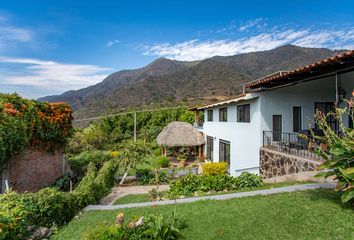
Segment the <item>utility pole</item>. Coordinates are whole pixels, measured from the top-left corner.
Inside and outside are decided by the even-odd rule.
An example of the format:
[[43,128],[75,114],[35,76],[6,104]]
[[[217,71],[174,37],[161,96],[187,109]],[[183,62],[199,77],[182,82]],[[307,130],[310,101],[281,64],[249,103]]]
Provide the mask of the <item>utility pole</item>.
[[137,136],[137,132],[136,134],[137,128],[136,124],[137,126],[136,118],[136,110],[134,113],[134,142],[136,142]]

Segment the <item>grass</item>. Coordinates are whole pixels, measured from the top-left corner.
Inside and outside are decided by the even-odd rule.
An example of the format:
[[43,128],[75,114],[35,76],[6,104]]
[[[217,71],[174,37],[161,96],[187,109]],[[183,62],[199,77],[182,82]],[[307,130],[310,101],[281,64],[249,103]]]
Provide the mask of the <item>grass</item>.
[[83,213],[79,218],[75,219],[53,236],[54,240],[61,240],[80,239],[85,231],[90,230],[99,224],[114,225],[115,215],[119,212],[123,212],[127,218],[155,213],[169,215],[175,210],[180,218],[186,223],[187,227],[181,231],[186,239],[197,240],[219,239],[223,240],[234,239],[312,239],[354,239],[354,210],[348,207],[344,207],[340,202],[340,195],[332,190],[322,189],[297,192],[285,193],[263,196],[258,196],[219,201],[214,200],[200,201],[194,203],[138,208],[110,211],[92,211]]
[[[219,195],[231,193],[241,192],[258,190],[275,188],[302,184],[313,183],[311,182],[285,182],[283,183],[278,183],[264,184],[263,186],[251,189],[237,190],[225,192],[216,192],[212,194],[208,194],[211,195]],[[126,204],[133,203],[150,202],[151,200],[148,194],[131,194],[124,196],[116,200],[113,204],[114,205]]]
[[136,203],[147,202],[151,201],[151,200],[148,195],[149,194],[131,194],[124,196],[116,200],[113,205],[125,204],[132,203]]
[[[137,166],[138,170],[140,168],[159,168],[159,165],[156,159],[156,157],[149,157],[147,160],[147,162],[139,165]],[[136,172],[136,169],[131,169],[128,171],[128,175],[131,176],[135,176]],[[121,176],[125,173],[125,169],[119,169],[118,171],[118,175]]]

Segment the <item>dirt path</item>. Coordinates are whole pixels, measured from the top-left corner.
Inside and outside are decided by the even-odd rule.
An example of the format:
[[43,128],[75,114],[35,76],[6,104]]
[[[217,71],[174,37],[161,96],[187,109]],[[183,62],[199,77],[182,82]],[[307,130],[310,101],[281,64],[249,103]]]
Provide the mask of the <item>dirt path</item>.
[[[147,186],[121,186],[112,188],[112,190],[110,194],[100,200],[100,205],[111,205],[113,204],[115,200],[127,195],[134,194],[144,194],[149,192],[152,188],[156,188],[156,186],[154,185],[151,185]],[[158,188],[159,191],[165,191],[169,190],[169,185],[159,185]]]

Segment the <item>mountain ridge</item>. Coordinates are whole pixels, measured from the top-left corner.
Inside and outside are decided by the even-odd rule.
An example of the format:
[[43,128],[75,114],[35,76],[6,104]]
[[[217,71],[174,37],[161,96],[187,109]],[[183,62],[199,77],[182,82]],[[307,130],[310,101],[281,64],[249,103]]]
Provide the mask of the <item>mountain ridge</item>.
[[81,89],[68,91],[60,95],[43,97],[38,100],[52,102],[63,101],[67,102],[74,108],[74,115],[77,119],[111,113],[125,108],[162,105],[173,105],[183,101],[188,104],[204,103],[239,94],[242,90],[242,84],[277,71],[291,70],[340,53],[345,50],[333,50],[322,48],[305,48],[292,45],[285,45],[271,50],[246,53],[230,56],[216,56],[198,61],[188,62],[159,58],[144,67],[132,70],[123,70],[113,73],[97,84]]

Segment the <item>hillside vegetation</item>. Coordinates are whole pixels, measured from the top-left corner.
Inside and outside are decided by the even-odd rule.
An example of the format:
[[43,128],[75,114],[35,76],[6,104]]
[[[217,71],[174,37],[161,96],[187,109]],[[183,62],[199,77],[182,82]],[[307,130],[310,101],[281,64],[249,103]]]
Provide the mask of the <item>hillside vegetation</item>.
[[181,102],[193,105],[209,102],[239,94],[242,90],[242,84],[280,70],[290,70],[337,54],[341,51],[318,48],[304,48],[291,45],[287,45],[267,51],[248,53],[224,57],[218,56],[200,61],[190,62],[177,61],[161,58],[142,68],[133,70],[125,70],[113,73],[100,83],[77,91],[70,91],[58,96],[51,96],[40,99],[50,101],[66,101],[74,108],[74,117],[77,119],[111,113],[120,110],[131,107],[149,108],[159,106],[171,106]]

